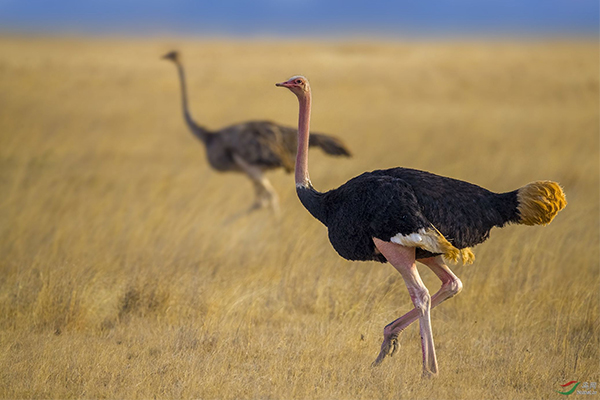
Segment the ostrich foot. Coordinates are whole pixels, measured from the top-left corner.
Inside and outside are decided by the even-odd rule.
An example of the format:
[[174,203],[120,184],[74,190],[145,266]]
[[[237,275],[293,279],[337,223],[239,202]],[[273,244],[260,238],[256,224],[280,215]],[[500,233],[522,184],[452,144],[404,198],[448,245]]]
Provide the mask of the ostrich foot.
[[386,356],[392,357],[399,347],[398,338],[398,333],[392,333],[392,334],[385,336],[381,346],[380,352],[376,359],[372,364],[372,366],[377,366],[381,364]]
[[424,369],[422,373],[422,379],[430,379],[437,378],[438,374],[437,372],[434,372]]

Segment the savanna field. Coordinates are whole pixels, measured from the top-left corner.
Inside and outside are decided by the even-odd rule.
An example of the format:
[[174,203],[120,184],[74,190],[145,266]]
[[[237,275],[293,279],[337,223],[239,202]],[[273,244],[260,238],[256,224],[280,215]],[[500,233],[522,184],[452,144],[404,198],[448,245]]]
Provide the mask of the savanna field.
[[[52,39],[0,36],[0,398],[408,399],[559,399],[560,385],[573,380],[599,383],[599,54],[597,41],[461,42],[295,41]],[[188,80],[191,112],[198,123],[212,129],[251,119],[269,119],[295,127],[298,108],[295,96],[273,85],[297,73],[309,77],[313,91],[312,129],[341,137],[355,155],[350,159],[331,158],[311,149],[310,172],[314,187],[326,191],[367,170],[405,165],[472,182],[497,192],[510,191],[538,179],[558,180],[567,194],[568,205],[548,227],[511,226],[493,230],[489,241],[475,248],[475,264],[450,266],[465,285],[461,294],[431,311],[440,375],[436,380],[422,380],[418,322],[403,331],[400,350],[376,369],[369,366],[379,352],[384,326],[413,307],[402,278],[389,264],[350,262],[339,257],[328,242],[326,229],[303,208],[295,195],[293,176],[280,171],[267,174],[281,198],[281,219],[265,209],[233,221],[231,217],[253,203],[252,183],[240,174],[219,174],[208,167],[204,150],[183,124],[176,68],[159,57],[173,48],[181,50]],[[440,282],[427,267],[418,267],[431,294],[438,290]]]

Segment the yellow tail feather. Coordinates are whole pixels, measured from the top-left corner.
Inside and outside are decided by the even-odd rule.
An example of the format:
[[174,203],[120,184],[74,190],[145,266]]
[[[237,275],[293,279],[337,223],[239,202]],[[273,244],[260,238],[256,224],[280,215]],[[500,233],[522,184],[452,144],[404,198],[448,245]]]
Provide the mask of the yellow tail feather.
[[528,184],[518,190],[517,195],[518,203],[518,211],[520,218],[519,222],[526,225],[546,225],[550,223],[559,211],[563,209],[567,204],[565,195],[561,187],[556,182],[548,181],[537,181]]
[[444,258],[453,263],[457,263],[460,259],[463,265],[474,263],[475,257],[470,248],[459,249],[455,247],[445,238],[441,232],[434,227],[426,232],[435,239],[436,244],[435,248],[425,250],[442,253]]

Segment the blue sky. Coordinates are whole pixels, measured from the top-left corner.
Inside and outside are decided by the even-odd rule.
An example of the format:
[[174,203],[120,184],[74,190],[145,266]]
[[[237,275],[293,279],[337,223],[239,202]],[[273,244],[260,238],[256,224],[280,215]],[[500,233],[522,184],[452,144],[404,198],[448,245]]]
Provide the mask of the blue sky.
[[206,1],[173,0],[0,0],[0,31],[112,34],[145,34],[164,35],[175,34],[253,36],[304,36],[360,34],[383,35],[405,34],[441,36],[457,34],[544,35],[597,35],[599,27],[599,0],[399,0],[395,1],[317,0],[219,0]]

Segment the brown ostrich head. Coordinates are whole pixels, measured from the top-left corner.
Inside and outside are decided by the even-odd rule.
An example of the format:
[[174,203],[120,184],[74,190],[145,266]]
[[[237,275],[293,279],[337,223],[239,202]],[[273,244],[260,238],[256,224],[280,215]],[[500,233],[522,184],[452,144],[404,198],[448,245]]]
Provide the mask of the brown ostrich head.
[[300,98],[306,96],[306,94],[310,92],[310,87],[308,81],[305,77],[301,76],[293,76],[286,81],[280,83],[276,83],[276,86],[283,87],[287,88],[295,94]]
[[162,59],[165,59],[170,60],[176,63],[178,63],[180,60],[180,55],[178,51],[172,51],[162,56]]

